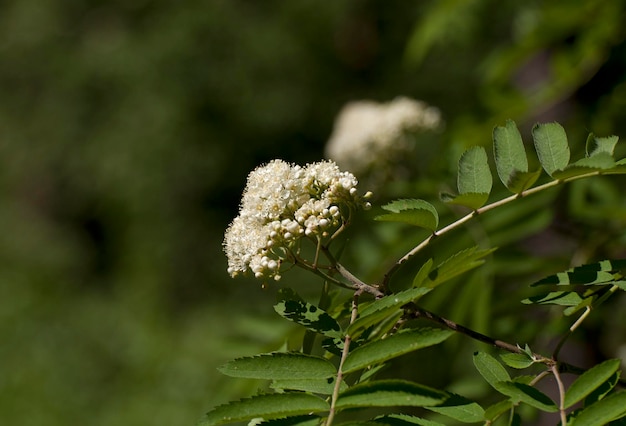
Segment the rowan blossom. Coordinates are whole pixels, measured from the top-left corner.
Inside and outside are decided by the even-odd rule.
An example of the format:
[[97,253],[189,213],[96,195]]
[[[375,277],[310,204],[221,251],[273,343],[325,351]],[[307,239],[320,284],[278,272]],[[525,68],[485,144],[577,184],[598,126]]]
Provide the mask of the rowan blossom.
[[234,277],[249,270],[259,279],[269,278],[280,279],[280,267],[283,262],[292,260],[293,251],[301,239],[307,237],[323,239],[328,237],[345,222],[345,212],[358,208],[368,208],[370,203],[365,200],[372,194],[359,195],[357,189],[358,180],[351,173],[343,171],[332,161],[325,161],[309,164],[303,167],[280,160],[273,160],[267,164],[259,167],[250,173],[243,193],[239,214],[226,230],[223,246],[228,259],[228,273]]
[[423,102],[403,97],[399,97],[388,103],[379,103],[371,101],[357,101],[346,104],[337,117],[333,132],[326,146],[325,155],[339,165],[363,176],[373,170],[379,175],[394,162],[413,148],[414,136],[420,133],[435,130],[442,124],[441,116],[439,110]]

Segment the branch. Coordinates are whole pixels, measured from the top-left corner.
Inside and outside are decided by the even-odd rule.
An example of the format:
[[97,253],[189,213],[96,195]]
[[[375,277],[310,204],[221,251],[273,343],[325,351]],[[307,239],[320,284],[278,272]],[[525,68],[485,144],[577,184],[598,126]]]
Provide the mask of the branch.
[[582,175],[574,176],[563,179],[557,179],[536,187],[534,187],[484,206],[475,210],[446,226],[434,232],[428,237],[408,252],[395,263],[387,272],[383,278],[382,287],[386,288],[391,277],[399,268],[403,264],[430,244],[435,238],[443,235],[459,227],[474,218],[482,214],[514,201],[559,185],[584,178],[601,175],[601,171],[594,171]]

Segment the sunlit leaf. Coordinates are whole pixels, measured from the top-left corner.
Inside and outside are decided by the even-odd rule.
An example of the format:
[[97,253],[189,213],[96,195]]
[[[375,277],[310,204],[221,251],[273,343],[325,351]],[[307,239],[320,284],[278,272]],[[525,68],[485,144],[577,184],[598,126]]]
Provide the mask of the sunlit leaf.
[[496,419],[505,412],[509,410],[513,407],[513,403],[510,399],[506,399],[498,402],[488,407],[485,411],[484,418],[492,421]]
[[448,398],[448,394],[442,391],[408,381],[400,380],[380,380],[356,385],[339,395],[337,402],[337,408],[342,409],[358,407],[379,407],[402,406],[428,406],[437,404],[443,402]]
[[381,425],[396,426],[411,426],[415,425],[422,426],[445,426],[444,424],[430,420],[408,415],[404,414],[389,414],[391,415],[386,415],[375,418],[374,422]]
[[612,260],[605,260],[572,268],[562,272],[544,278],[532,284],[532,286],[545,285],[559,285],[580,284],[584,285],[610,283],[616,280],[616,272],[620,272],[620,276],[617,278],[621,278],[621,271],[626,271],[626,259],[614,259]]
[[544,124],[538,124],[534,126],[532,132],[534,143],[538,156],[540,162],[545,171],[551,176],[556,171],[564,169],[568,165],[570,157],[570,151],[566,135],[562,126],[557,123],[546,123]]
[[273,394],[260,395],[221,405],[208,412],[204,417],[197,425],[200,426],[211,426],[237,422],[248,421],[254,418],[262,417],[267,420],[290,416],[308,415],[314,413],[319,413],[328,411],[329,407],[328,403],[319,397],[309,394],[301,392],[293,392],[289,393]]
[[496,126],[493,131],[494,155],[497,171],[501,181],[507,188],[514,192],[518,192],[519,187],[512,188],[510,185],[512,181],[512,177],[516,174],[528,172],[528,162],[522,138],[516,125],[512,120],[507,120],[504,126]]
[[621,371],[617,371],[608,379],[602,384],[594,390],[590,395],[585,398],[584,402],[584,406],[590,405],[602,399],[616,386],[620,379]]
[[575,306],[582,302],[583,300],[580,295],[575,292],[567,291],[559,291],[553,292],[543,293],[539,295],[533,296],[526,299],[522,300],[522,303],[527,304],[533,304],[544,305],[548,304],[566,306]]
[[603,426],[626,415],[626,391],[620,391],[609,396],[585,408],[576,415],[571,424],[571,426]]
[[368,343],[356,349],[349,354],[345,361],[342,369],[345,374],[368,366],[377,364],[415,350],[441,343],[454,333],[449,330],[426,328],[403,330],[387,338]]
[[279,301],[274,307],[275,311],[280,315],[309,329],[316,332],[332,338],[341,337],[341,328],[335,319],[331,317],[328,313],[316,306],[304,301],[291,289],[280,289],[278,296]]
[[458,190],[461,195],[470,193],[473,194],[490,193],[492,186],[492,177],[488,162],[487,155],[484,148],[479,146],[470,148],[463,153],[459,161],[459,168],[457,184],[458,184]]
[[323,358],[296,352],[285,353],[275,352],[277,353],[263,354],[251,357],[238,358],[225,364],[218,368],[221,373],[233,377],[261,379],[313,379],[328,378],[336,375],[336,369],[333,364]]
[[564,402],[564,408],[568,408],[587,396],[609,379],[620,367],[620,359],[611,359],[596,365],[579,376],[566,391]]
[[416,226],[425,228],[431,231],[435,231],[438,227],[439,219],[438,213],[433,205],[423,200],[413,199],[404,199],[394,201],[382,207],[384,209],[392,213],[377,216],[375,219],[381,221],[401,222]]

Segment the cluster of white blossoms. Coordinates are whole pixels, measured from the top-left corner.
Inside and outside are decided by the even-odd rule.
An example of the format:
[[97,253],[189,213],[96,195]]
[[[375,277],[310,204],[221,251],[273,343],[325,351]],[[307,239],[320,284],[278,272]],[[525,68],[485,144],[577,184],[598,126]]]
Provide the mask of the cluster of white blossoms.
[[369,208],[369,203],[365,200],[370,197],[371,193],[360,196],[357,192],[357,180],[350,172],[342,172],[334,162],[326,161],[309,164],[304,167],[287,163],[281,160],[274,160],[269,163],[256,169],[249,174],[243,194],[239,214],[225,232],[224,249],[228,259],[228,272],[232,276],[251,270],[255,277],[263,279],[268,278],[280,279],[280,270],[281,262],[286,259],[289,252],[302,237],[327,237],[343,223],[342,209],[352,209],[358,207]]
[[410,149],[411,134],[437,129],[442,124],[441,115],[438,109],[430,106],[423,102],[403,97],[399,97],[388,103],[379,103],[371,101],[359,101],[348,103],[340,112],[336,120],[333,132],[326,146],[326,157],[331,159],[341,166],[360,174],[373,167],[381,167],[385,160],[404,153]]

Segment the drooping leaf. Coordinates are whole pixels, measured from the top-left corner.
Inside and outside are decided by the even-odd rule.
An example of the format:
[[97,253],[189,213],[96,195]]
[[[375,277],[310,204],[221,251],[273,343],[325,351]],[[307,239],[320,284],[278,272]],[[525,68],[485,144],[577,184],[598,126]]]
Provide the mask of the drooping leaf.
[[278,303],[273,307],[277,313],[285,318],[304,326],[308,329],[332,338],[342,337],[341,328],[335,319],[333,318],[325,311],[316,306],[304,301],[290,289],[280,289],[278,296]]
[[401,380],[379,380],[377,381],[369,382],[356,385],[344,392],[340,394],[336,405],[338,409],[343,409],[359,407],[422,406],[430,406],[444,402],[448,397],[447,393],[433,388],[407,381]]
[[290,416],[294,416],[307,415],[317,413],[322,413],[328,411],[329,407],[328,403],[322,399],[313,395],[300,392],[289,392],[291,393],[272,394],[260,395],[221,405],[208,412],[198,424],[198,426],[213,426],[230,423],[248,421],[254,418],[262,417],[267,420]]
[[522,138],[516,125],[512,120],[507,120],[504,126],[496,126],[493,131],[494,155],[497,171],[501,181],[510,190],[516,193],[520,192],[518,186],[511,187],[511,183],[515,174],[528,173],[528,162]]
[[263,354],[251,357],[238,358],[225,364],[218,368],[221,373],[233,377],[260,379],[324,379],[336,375],[336,369],[333,364],[323,358],[296,352],[285,353],[275,352],[276,353]]
[[478,146],[470,148],[463,153],[459,161],[459,169],[457,182],[459,194],[479,194],[490,193],[492,186],[492,177],[488,162],[487,155],[484,148]]
[[598,137],[593,134],[590,134],[587,139],[586,146],[586,155],[589,157],[593,157],[599,154],[605,153],[612,157],[613,156],[615,147],[619,139],[618,136]]
[[532,304],[545,305],[549,304],[553,305],[570,306],[576,306],[584,300],[578,293],[571,291],[558,291],[552,292],[544,293],[522,300],[522,303],[527,304]]
[[445,426],[444,424],[430,420],[408,415],[404,414],[389,414],[391,415],[386,415],[375,418],[374,422],[380,425],[397,426],[411,426],[415,425],[422,426]]
[[377,216],[375,219],[381,221],[401,222],[416,226],[425,228],[431,231],[435,231],[438,227],[439,219],[438,213],[433,205],[423,200],[415,199],[404,199],[394,201],[382,207],[384,209],[392,213]]
[[557,123],[547,123],[543,124],[538,124],[533,127],[532,132],[534,143],[540,163],[548,175],[552,176],[555,171],[562,170],[568,165],[570,157],[570,150],[566,134],[562,126]]
[[483,206],[487,201],[489,197],[489,193],[468,193],[456,195],[446,193],[442,193],[440,199],[446,203],[460,205],[471,209],[476,210]]
[[494,252],[497,248],[487,249],[479,249],[475,246],[461,251],[450,257],[428,273],[427,279],[423,280],[420,286],[432,289],[444,282],[481,265],[484,263],[484,257]]
[[380,363],[404,354],[426,347],[441,343],[454,333],[449,330],[426,328],[410,329],[403,330],[385,339],[377,340],[361,346],[350,353],[346,359],[343,366],[343,372],[347,373]]
[[387,317],[391,312],[412,301],[418,300],[422,296],[428,293],[432,289],[422,287],[418,288],[413,288],[386,296],[375,301],[365,307],[360,313],[356,321],[351,324],[345,332],[354,338],[361,331],[379,322]]
[[505,382],[499,382],[495,384],[495,388],[501,393],[512,398],[514,402],[523,402],[531,406],[547,412],[554,412],[558,411],[556,404],[545,394],[532,386],[522,383],[511,381],[507,381]]
[[[545,285],[562,285],[579,284],[583,285],[596,284],[611,283],[617,279],[621,279],[622,271],[626,271],[626,259],[615,259],[611,260],[605,260],[572,268],[562,272],[544,278],[532,284],[532,286]],[[615,277],[618,272],[620,276]]]
[[620,391],[609,396],[585,408],[577,414],[571,424],[573,426],[602,426],[620,418],[626,416],[626,391]]
[[502,382],[510,381],[511,377],[503,366],[492,356],[484,352],[476,352],[473,357],[473,362],[479,373],[491,386],[495,388],[496,384]]
[[484,409],[477,403],[461,396],[454,394],[449,394],[449,397],[442,403],[436,406],[427,406],[425,408],[464,423],[473,423],[481,421],[484,419]]
[[[323,379],[286,379],[274,380],[270,385],[272,389],[279,390],[295,390],[308,392],[318,394],[323,394],[330,395],[334,391],[336,376]],[[343,382],[339,385],[341,390],[345,390],[348,388],[347,383]]]
[[564,408],[568,408],[570,407],[587,396],[604,383],[620,368],[620,359],[611,359],[596,365],[579,376],[566,391],[564,401]]

